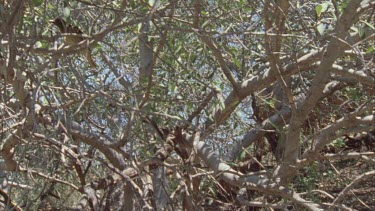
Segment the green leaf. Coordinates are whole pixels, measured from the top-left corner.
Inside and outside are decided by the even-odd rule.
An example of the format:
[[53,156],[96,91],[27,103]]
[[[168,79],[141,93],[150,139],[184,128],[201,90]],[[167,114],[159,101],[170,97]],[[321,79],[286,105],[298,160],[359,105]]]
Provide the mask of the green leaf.
[[326,10],[327,12],[328,7],[328,3],[326,2],[324,3],[323,3],[315,7],[316,13],[319,18],[323,12],[324,13]]
[[31,4],[32,2],[32,6],[37,7],[41,6],[43,4],[43,0],[32,0]]
[[209,24],[211,22],[208,20],[206,21],[202,24],[202,28]]
[[47,36],[50,34],[50,30],[51,29],[47,28],[42,32],[42,35]]
[[243,149],[239,156],[239,160],[241,161],[245,158],[246,152],[245,148],[244,151]]
[[192,102],[187,102],[186,105],[189,110],[193,109],[193,105],[194,106]]
[[140,32],[142,27],[142,23],[139,23],[137,26],[137,32]]
[[221,168],[219,170],[223,171],[227,171],[231,170],[231,169],[230,165],[235,166],[236,164],[232,162],[228,162],[227,165],[221,165]]
[[317,27],[317,31],[318,31],[320,35],[323,35],[325,31],[325,25],[323,24],[319,24]]
[[66,19],[68,19],[70,16],[71,12],[69,8],[67,7],[66,6],[63,10],[63,14]]
[[47,48],[49,45],[49,43],[42,41],[38,41],[34,44],[35,48]]
[[239,3],[240,7],[244,7],[243,6],[245,2],[244,0],[240,0]]
[[98,43],[97,43],[91,48],[94,49],[99,50],[99,51],[103,49],[101,45]]
[[275,103],[276,103],[274,99],[269,99],[271,100],[266,100],[265,103],[270,106],[270,107],[275,108]]
[[176,89],[176,87],[174,83],[170,82],[169,86],[169,90],[171,93],[175,93]]
[[334,21],[337,21],[337,17],[334,11],[331,11],[331,15],[332,15]]
[[175,52],[175,54],[178,54],[182,48],[182,46],[180,45]]
[[155,0],[149,0],[148,2],[150,6],[154,6],[155,2]]
[[359,36],[361,39],[365,38],[365,31],[363,27],[358,27],[358,32]]
[[360,21],[365,24],[372,29],[375,30],[375,29],[374,25],[371,24],[365,21]]
[[322,9],[322,5],[319,5],[315,7],[315,10],[318,17],[320,17],[323,7]]
[[374,46],[370,46],[366,51],[366,54],[374,52],[375,49]]
[[233,61],[237,68],[241,68],[241,63],[237,60],[239,59],[234,58]]
[[223,99],[221,98],[219,98],[219,105],[220,109],[225,109],[225,104]]
[[321,14],[322,13],[323,13],[327,11],[329,4],[326,2],[321,4],[322,8]]
[[39,41],[38,40],[35,44],[35,48],[41,48],[42,47],[42,43]]

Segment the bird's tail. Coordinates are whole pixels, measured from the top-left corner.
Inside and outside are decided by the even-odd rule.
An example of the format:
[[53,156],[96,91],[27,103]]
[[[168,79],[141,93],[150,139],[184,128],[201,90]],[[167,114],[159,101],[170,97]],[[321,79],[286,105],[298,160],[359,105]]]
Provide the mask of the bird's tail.
[[87,62],[88,62],[90,67],[95,67],[97,66],[96,63],[92,57],[92,54],[90,49],[87,49],[86,52],[86,56],[85,54],[86,58]]

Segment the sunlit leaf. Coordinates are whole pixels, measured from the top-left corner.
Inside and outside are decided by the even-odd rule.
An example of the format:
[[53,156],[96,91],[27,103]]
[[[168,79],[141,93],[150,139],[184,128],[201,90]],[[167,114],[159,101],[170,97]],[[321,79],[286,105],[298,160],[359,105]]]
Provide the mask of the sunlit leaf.
[[315,10],[318,17],[320,17],[322,10],[322,5],[319,5],[315,7]]
[[321,13],[325,13],[323,12],[327,11],[329,4],[326,2],[321,4],[322,8],[322,9]]
[[325,31],[325,25],[324,24],[320,24],[317,26],[317,30],[320,35],[323,35]]
[[69,18],[71,13],[71,12],[70,8],[66,7],[65,7],[63,11],[63,14],[65,18]]
[[39,41],[38,40],[35,44],[35,48],[41,48],[42,47],[42,43]]
[[149,0],[148,2],[150,6],[154,6],[155,2],[155,0]]

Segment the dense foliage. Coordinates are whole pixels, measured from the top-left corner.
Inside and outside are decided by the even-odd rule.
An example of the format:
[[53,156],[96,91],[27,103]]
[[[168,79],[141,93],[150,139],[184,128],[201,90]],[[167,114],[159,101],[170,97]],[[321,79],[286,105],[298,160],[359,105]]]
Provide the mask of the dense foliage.
[[[375,88],[375,26],[375,1],[365,0],[306,1],[302,0],[225,1],[181,0],[128,1],[66,0],[5,0],[0,3],[0,93],[0,141],[0,208],[19,210],[208,210],[259,210],[327,210],[338,208],[345,210],[375,208],[373,183],[375,172],[375,126],[374,122]],[[49,21],[59,17],[68,24],[79,27],[84,34],[81,42],[68,44],[65,38],[73,34],[63,33]],[[90,65],[86,58],[90,49],[96,66]]]

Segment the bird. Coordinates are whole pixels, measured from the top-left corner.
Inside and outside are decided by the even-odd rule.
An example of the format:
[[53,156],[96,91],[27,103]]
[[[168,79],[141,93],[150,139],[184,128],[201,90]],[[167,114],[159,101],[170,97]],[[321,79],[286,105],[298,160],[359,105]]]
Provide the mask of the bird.
[[[58,18],[48,21],[58,27],[59,29],[62,34],[66,34],[68,35],[64,35],[64,43],[68,45],[77,44],[84,40],[88,39],[83,36],[83,32],[82,32],[79,27],[69,24],[67,24],[65,20],[63,18],[59,17]],[[87,48],[84,53],[87,61],[91,67],[96,67],[96,63],[93,59],[92,57],[92,53],[90,48]]]

